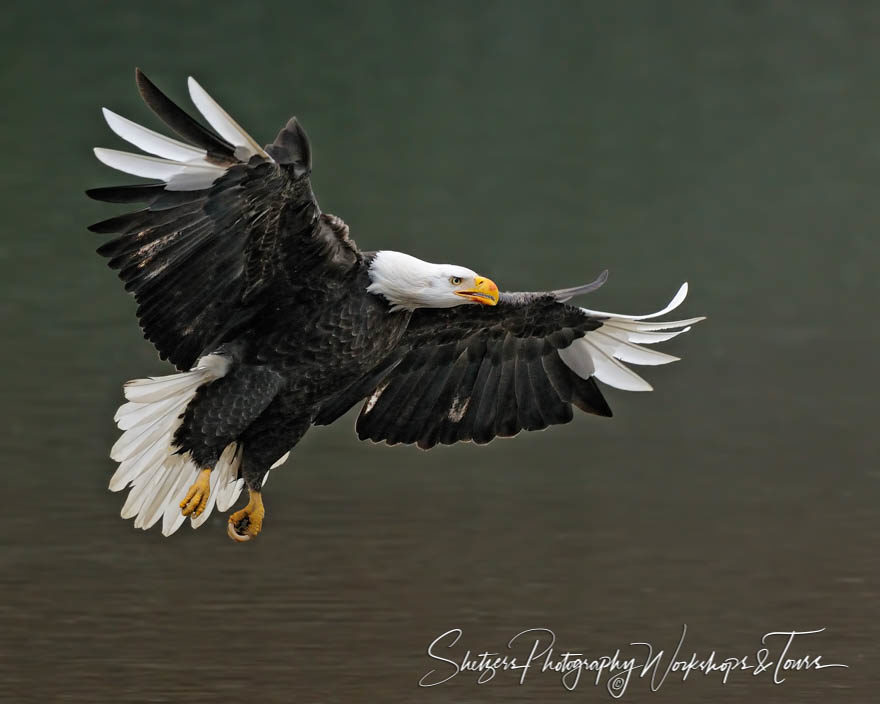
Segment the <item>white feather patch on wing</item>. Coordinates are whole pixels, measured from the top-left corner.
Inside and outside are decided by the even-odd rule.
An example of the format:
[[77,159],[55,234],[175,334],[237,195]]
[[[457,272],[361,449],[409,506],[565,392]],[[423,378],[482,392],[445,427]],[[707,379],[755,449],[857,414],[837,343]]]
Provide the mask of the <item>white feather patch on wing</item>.
[[705,319],[705,316],[688,319],[675,321],[647,322],[635,321],[619,318],[610,318],[602,322],[605,324],[611,324],[622,329],[644,332],[652,332],[661,331],[684,327],[688,327]]
[[689,286],[684,282],[667,306],[655,313],[636,316],[581,309],[586,315],[606,317],[598,328],[587,333],[568,347],[558,351],[560,358],[573,371],[584,379],[594,376],[600,381],[616,388],[632,391],[651,391],[651,385],[624,364],[657,365],[678,361],[678,357],[655,351],[642,346],[665,341],[690,330],[690,326],[704,319],[700,317],[677,321],[645,322],[674,310],[685,300]]
[[584,337],[575,340],[569,347],[559,350],[559,356],[567,366],[579,376],[586,379],[593,375],[600,381],[616,388],[633,391],[651,391],[651,387],[646,381],[598,347],[591,343]]
[[387,387],[389,383],[386,381],[377,388],[369,398],[366,404],[365,404],[363,412],[365,415],[370,413]]
[[630,342],[644,344],[653,344],[666,341],[690,330],[690,326],[685,327],[680,330],[675,330],[671,332],[659,332],[634,328],[630,326],[625,327],[617,324],[617,322],[605,320],[602,327],[606,331],[621,335]]
[[581,338],[581,342],[587,347],[596,369],[595,374],[596,378],[604,383],[619,389],[631,391],[651,391],[652,387],[648,382],[603,350],[585,338]]
[[[118,427],[124,431],[111,450],[111,457],[121,463],[108,484],[113,492],[131,486],[130,492],[120,513],[123,518],[135,518],[135,527],[148,529],[162,517],[163,535],[170,535],[183,524],[179,502],[200,471],[188,453],[180,454],[173,441],[187,407],[200,387],[223,376],[228,369],[229,360],[219,355],[208,355],[201,358],[193,369],[188,372],[135,380],[125,383],[124,392],[129,402],[120,407],[115,416]],[[208,518],[218,495],[220,475],[212,471],[209,504],[199,518],[199,524]],[[224,472],[235,454],[235,447],[232,443],[221,456]]]
[[621,331],[616,332],[603,326],[597,329],[586,333],[586,339],[611,356],[623,362],[648,366],[665,364],[679,360],[680,358],[643,347],[629,341]]
[[225,173],[225,168],[205,163],[186,163],[103,148],[94,148],[95,157],[107,166],[132,175],[164,181],[166,190],[198,190],[206,188]]
[[191,99],[199,111],[220,136],[236,147],[235,156],[245,162],[252,156],[259,155],[270,160],[269,155],[259,145],[201,86],[193,77],[188,77],[188,86]]
[[590,309],[582,308],[580,309],[589,315],[602,316],[623,320],[632,320],[636,321],[649,319],[661,316],[677,308],[686,298],[688,291],[688,285],[685,281],[670,302],[661,310],[651,314],[636,316],[596,311]]
[[150,154],[177,162],[200,162],[204,165],[210,165],[206,160],[207,153],[205,149],[201,149],[168,137],[131,121],[113,112],[106,108],[102,108],[103,114],[107,123],[111,130],[124,140]]
[[584,379],[590,378],[595,372],[595,366],[589,353],[589,349],[582,344],[580,338],[565,348],[558,350],[558,355],[567,366],[580,377]]

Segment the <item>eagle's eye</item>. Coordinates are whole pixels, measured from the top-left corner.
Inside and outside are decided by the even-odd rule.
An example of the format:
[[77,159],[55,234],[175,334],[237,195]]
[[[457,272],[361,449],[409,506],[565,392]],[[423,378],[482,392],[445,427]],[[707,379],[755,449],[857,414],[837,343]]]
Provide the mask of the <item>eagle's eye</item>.
[[461,284],[462,282],[462,277],[452,276],[449,280],[451,284],[457,286]]

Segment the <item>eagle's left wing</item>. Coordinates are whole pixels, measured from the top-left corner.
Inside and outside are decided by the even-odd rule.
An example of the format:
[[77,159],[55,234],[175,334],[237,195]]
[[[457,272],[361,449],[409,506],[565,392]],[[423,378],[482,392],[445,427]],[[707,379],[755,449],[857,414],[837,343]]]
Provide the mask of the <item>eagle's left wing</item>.
[[93,198],[110,202],[143,204],[141,209],[90,226],[92,231],[118,235],[99,249],[138,301],[137,313],[146,338],[155,344],[162,358],[188,370],[201,355],[213,350],[231,330],[244,325],[284,296],[293,301],[309,276],[321,276],[324,286],[362,260],[341,219],[320,212],[310,184],[311,154],[308,138],[294,117],[268,147],[261,147],[191,78],[189,94],[214,131],[203,126],[166,97],[142,72],[136,71],[137,84],[147,105],[186,142],[172,139],[104,110],[109,127],[123,139],[155,157],[99,148],[94,153],[105,165],[136,176],[158,179],[159,183],[93,189],[87,192]]
[[497,436],[512,436],[523,430],[537,430],[572,420],[572,405],[588,413],[610,417],[611,412],[595,381],[632,392],[652,390],[649,384],[623,364],[659,365],[678,360],[674,357],[642,346],[671,339],[704,318],[661,322],[651,320],[677,307],[687,295],[686,283],[664,310],[645,316],[625,316],[574,307],[563,302],[574,295],[594,289],[595,285],[544,293],[503,293],[497,306],[466,305],[453,308],[416,310],[402,344],[408,350],[368,397],[356,422],[359,438],[394,443],[415,443],[424,448],[461,441],[488,442]]

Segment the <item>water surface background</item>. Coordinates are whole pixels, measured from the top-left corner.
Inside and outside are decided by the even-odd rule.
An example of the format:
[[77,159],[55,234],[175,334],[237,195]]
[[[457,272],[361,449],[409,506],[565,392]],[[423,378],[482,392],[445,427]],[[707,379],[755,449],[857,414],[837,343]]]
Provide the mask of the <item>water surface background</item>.
[[[448,657],[505,649],[508,638],[529,627],[554,629],[561,648],[597,656],[642,640],[669,654],[688,625],[683,654],[753,657],[766,631],[828,629],[792,647],[850,667],[798,673],[775,686],[769,674],[671,678],[654,694],[644,679],[631,682],[626,701],[866,702],[877,695],[878,597],[877,319],[880,212],[880,7],[872,3],[776,2],[691,3],[197,3],[20,3],[0,16],[0,88],[5,96],[0,134],[0,346],[4,529],[0,535],[0,702],[258,701],[355,702],[610,701],[586,676],[571,694],[553,673],[501,674],[484,686],[469,672],[428,690],[417,686],[425,672],[451,668],[426,656],[427,643],[453,627],[464,633]],[[291,114],[298,114],[314,142],[314,187],[324,209],[344,217],[362,248],[398,248],[428,259],[464,263],[513,290],[574,285],[610,268],[610,283],[584,303],[598,309],[641,314],[660,307],[685,279],[692,285],[682,316],[708,314],[708,322],[663,347],[684,361],[642,371],[657,389],[649,395],[607,390],[612,420],[579,415],[567,426],[488,445],[419,450],[360,444],[353,435],[354,414],[309,434],[266,488],[267,520],[259,540],[240,546],[226,539],[224,515],[167,539],[118,519],[123,496],[106,491],[121,381],[168,371],[138,332],[133,302],[93,250],[102,240],[83,228],[117,211],[82,196],[84,188],[127,181],[92,159],[91,146],[121,147],[100,118],[101,105],[156,127],[132,84],[135,64],[182,102],[191,73],[260,141],[268,142]]]

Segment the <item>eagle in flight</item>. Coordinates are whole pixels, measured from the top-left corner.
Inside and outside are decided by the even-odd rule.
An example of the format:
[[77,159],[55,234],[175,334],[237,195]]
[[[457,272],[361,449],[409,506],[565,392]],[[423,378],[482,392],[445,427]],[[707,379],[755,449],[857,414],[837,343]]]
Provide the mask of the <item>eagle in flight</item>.
[[249,503],[229,516],[227,532],[236,542],[258,536],[265,514],[261,491],[270,470],[280,465],[311,426],[331,423],[362,401],[356,427],[359,439],[430,447],[470,440],[478,444],[571,421],[574,407],[602,417],[612,413],[595,380],[620,389],[645,392],[652,387],[624,364],[657,365],[678,359],[643,346],[672,339],[703,318],[661,322],[654,319],[676,308],[687,295],[686,283],[663,310],[650,315],[630,316],[588,310],[566,302],[604,284],[606,271],[590,284],[546,292],[501,294],[493,281],[463,266],[430,263],[397,251],[360,251],[341,218],[321,211],[310,184],[311,148],[303,128],[293,117],[268,146],[261,147],[190,77],[189,94],[210,128],[188,115],[138,70],[135,78],[143,100],[183,141],[172,139],[103,109],[110,130],[150,156],[96,147],[95,156],[108,167],[154,182],[88,190],[90,198],[113,203],[140,204],[139,209],[91,225],[91,231],[116,235],[98,249],[136,299],[138,319],[145,336],[179,373],[130,381],[115,419],[123,433],[109,453],[119,465],[110,482],[111,491],[131,488],[120,514],[145,530],[161,520],[163,535],[171,535],[188,517],[196,528],[216,509],[226,512],[247,486]]

